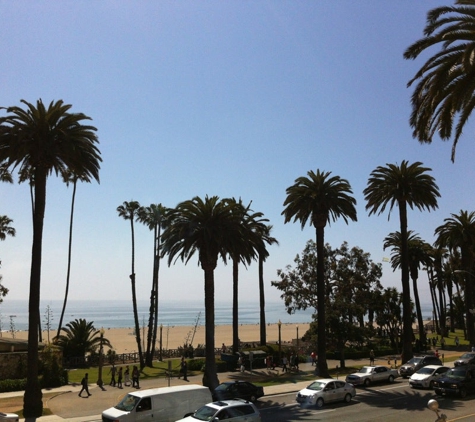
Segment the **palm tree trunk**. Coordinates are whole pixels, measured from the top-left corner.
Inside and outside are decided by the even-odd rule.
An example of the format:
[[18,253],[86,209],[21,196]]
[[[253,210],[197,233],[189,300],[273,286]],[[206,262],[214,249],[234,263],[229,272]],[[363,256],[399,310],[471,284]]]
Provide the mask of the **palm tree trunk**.
[[407,207],[405,201],[399,201],[399,208],[401,232],[401,274],[402,290],[403,312],[403,323],[402,356],[402,361],[406,362],[413,357],[412,340],[413,342],[412,314],[409,275],[408,243],[407,228]]
[[260,313],[260,346],[266,346],[266,327],[265,306],[264,280],[263,275],[263,265],[264,261],[261,255],[259,255],[259,291]]
[[161,224],[159,224],[158,229],[157,237],[156,241],[157,241],[156,270],[155,284],[154,288],[155,292],[155,312],[154,325],[152,343],[152,350],[154,353],[155,349],[157,336],[158,324],[158,318],[159,296],[159,281],[160,259],[160,255],[161,245],[160,241],[161,237]]
[[232,324],[233,340],[233,346],[232,344],[233,354],[235,354],[239,349],[238,314],[238,293],[239,271],[239,261],[233,258],[233,305],[232,314],[233,320]]
[[155,325],[154,320],[156,305],[156,291],[155,291],[157,272],[157,229],[155,226],[154,233],[154,248],[153,253],[154,255],[153,268],[152,287],[150,296],[149,319],[148,324],[147,341],[147,345],[145,357],[145,362],[146,366],[151,367],[153,366],[153,358],[152,341]]
[[133,216],[130,217],[131,224],[132,246],[132,262],[131,267],[132,271],[130,276],[132,293],[133,311],[134,315],[136,339],[138,351],[139,356],[140,368],[143,369],[145,365],[143,357],[141,341],[140,332],[140,325],[138,315],[136,292],[135,266],[135,253],[134,230],[134,221]]
[[318,337],[317,342],[318,363],[319,376],[325,378],[330,378],[326,356],[326,338],[325,293],[325,276],[324,265],[325,259],[324,255],[325,251],[324,244],[324,227],[317,226],[316,231],[317,253],[317,320],[318,325],[317,330]]
[[75,198],[77,182],[77,178],[74,178],[73,189],[71,205],[70,220],[69,234],[68,255],[68,261],[66,282],[66,286],[64,300],[58,327],[57,333],[57,337],[59,337],[61,332],[62,324],[67,303],[70,280],[71,257],[72,253],[72,246],[73,224],[74,210]]
[[416,312],[418,323],[418,328],[420,341],[424,346],[426,343],[426,338],[421,308],[417,282],[418,276],[418,272],[417,268],[411,270],[411,276],[413,283],[414,300],[416,308]]
[[40,168],[36,168],[35,175],[35,185],[34,190],[35,194],[33,228],[32,260],[31,264],[28,321],[29,319],[27,366],[27,378],[24,397],[24,418],[35,418],[41,416],[43,410],[42,393],[38,377],[39,371],[38,364],[39,360],[38,345],[38,329],[40,321],[39,314],[40,300],[41,265],[42,259],[42,242],[46,195],[46,172]]
[[209,387],[212,392],[219,384],[216,370],[215,351],[215,324],[214,301],[214,270],[216,264],[202,262],[202,267],[204,271],[205,297],[205,367],[203,378],[203,385]]

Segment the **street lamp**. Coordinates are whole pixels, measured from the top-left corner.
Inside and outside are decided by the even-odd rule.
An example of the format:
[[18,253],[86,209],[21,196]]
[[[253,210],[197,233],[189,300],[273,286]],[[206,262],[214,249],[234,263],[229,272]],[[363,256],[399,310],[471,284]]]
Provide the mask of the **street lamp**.
[[299,350],[299,328],[297,324],[296,328],[297,342],[297,356],[298,358]]
[[103,390],[104,390],[103,385],[102,375],[103,363],[103,343],[104,331],[103,326],[100,331],[100,342],[99,357],[99,361],[98,376],[97,385]]
[[164,360],[162,358],[162,338],[163,324],[160,324],[160,348],[159,359],[160,361]]
[[428,403],[428,408],[436,413],[437,417],[438,418],[434,421],[437,422],[444,422],[447,420],[447,416],[444,414],[439,414],[439,405],[437,401],[433,399],[430,399]]
[[281,361],[281,327],[282,323],[280,319],[279,318],[278,325],[278,337],[279,355],[279,365]]

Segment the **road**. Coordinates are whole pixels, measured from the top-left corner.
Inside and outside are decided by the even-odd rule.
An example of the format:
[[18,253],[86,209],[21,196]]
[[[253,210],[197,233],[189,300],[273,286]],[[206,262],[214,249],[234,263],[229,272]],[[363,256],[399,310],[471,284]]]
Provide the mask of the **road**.
[[318,421],[322,420],[344,422],[398,422],[402,421],[433,422],[436,418],[435,413],[427,408],[427,404],[430,399],[436,399],[439,403],[441,413],[447,414],[447,421],[459,421],[466,422],[475,420],[475,396],[470,396],[464,400],[456,398],[437,397],[432,390],[414,390],[409,387],[407,380],[398,379],[393,384],[372,386],[367,388],[358,388],[356,397],[349,404],[339,403],[326,405],[322,409],[308,408],[301,408],[295,401],[295,394],[284,394],[277,396],[261,398],[259,406],[261,412],[262,422]]

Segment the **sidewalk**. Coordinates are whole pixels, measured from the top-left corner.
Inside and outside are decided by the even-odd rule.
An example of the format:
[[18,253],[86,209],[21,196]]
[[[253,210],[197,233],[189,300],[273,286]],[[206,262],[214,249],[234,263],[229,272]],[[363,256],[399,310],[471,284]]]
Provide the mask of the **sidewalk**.
[[[104,385],[104,392],[96,384],[90,384],[91,397],[78,397],[81,385],[68,385],[53,389],[45,389],[42,393],[56,393],[47,402],[47,407],[55,414],[38,418],[42,422],[58,422],[69,420],[75,422],[87,422],[101,420],[102,411],[117,404],[122,397],[130,391],[135,391],[128,387],[121,389]],[[271,396],[296,392],[304,388],[309,384],[309,380],[298,381],[298,374],[293,382],[264,387],[265,396]],[[258,374],[267,374],[267,369],[257,369],[254,374],[235,372],[218,373],[219,382],[239,380],[247,380],[252,382],[253,378],[257,378]],[[173,378],[169,380],[165,378],[157,378],[148,380],[140,380],[141,389],[180,385],[187,383],[181,379]],[[302,363],[300,367],[300,372],[304,377],[313,373],[315,367],[308,363]],[[354,366],[369,365],[369,360],[365,359],[345,360],[347,366]],[[202,374],[189,376],[189,383],[202,385]],[[0,393],[0,398],[23,396],[23,391],[18,392]],[[336,368],[339,364],[338,360],[328,360],[328,368]],[[446,352],[445,358],[450,359],[461,354],[461,352]],[[388,365],[387,358],[377,358],[375,364]],[[278,368],[274,371],[270,371],[271,374],[280,374],[282,369]]]

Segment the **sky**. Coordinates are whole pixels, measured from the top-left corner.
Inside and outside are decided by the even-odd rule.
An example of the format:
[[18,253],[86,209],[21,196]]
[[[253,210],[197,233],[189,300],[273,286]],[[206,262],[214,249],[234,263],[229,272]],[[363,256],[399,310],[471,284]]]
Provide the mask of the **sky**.
[[[450,161],[451,143],[437,140],[426,146],[413,139],[409,123],[411,89],[406,85],[428,56],[412,61],[403,60],[403,51],[423,34],[427,12],[436,6],[452,4],[452,0],[433,0],[231,1],[26,1],[0,1],[0,107],[21,106],[20,99],[34,103],[41,98],[45,104],[61,99],[72,106],[71,111],[85,113],[96,127],[102,159],[99,182],[78,184],[76,199],[69,299],[130,299],[131,236],[129,222],[119,217],[116,208],[125,201],[135,200],[145,207],[156,202],[172,208],[182,201],[205,195],[240,198],[267,217],[280,246],[271,246],[265,268],[265,291],[268,302],[280,300],[280,292],[270,284],[280,270],[291,264],[309,239],[315,239],[315,229],[308,225],[302,230],[299,222],[284,224],[282,213],[287,188],[298,178],[318,169],[349,180],[357,203],[358,222],[333,221],[325,230],[325,241],[335,248],[345,241],[370,253],[373,261],[383,265],[382,285],[401,289],[400,276],[383,260],[391,254],[383,249],[383,239],[399,228],[398,211],[369,217],[363,195],[371,171],[386,164],[419,161],[431,169],[441,194],[436,211],[408,210],[408,226],[425,240],[434,243],[434,229],[459,210],[473,211],[474,148],[471,122],[458,144],[455,164]],[[29,185],[1,183],[0,188],[0,214],[10,217],[18,234],[0,243],[2,283],[10,290],[5,300],[28,299],[32,230]],[[42,300],[59,300],[65,295],[71,190],[54,175],[48,179],[41,289]],[[204,277],[195,255],[186,266],[180,261],[160,267],[160,301],[204,299]],[[135,231],[137,299],[148,300],[152,279],[153,233],[137,222]],[[256,262],[240,272],[240,300],[258,303],[258,268]],[[219,263],[215,273],[216,302],[232,300],[232,266]],[[422,303],[430,303],[426,274],[421,272],[419,285]]]

